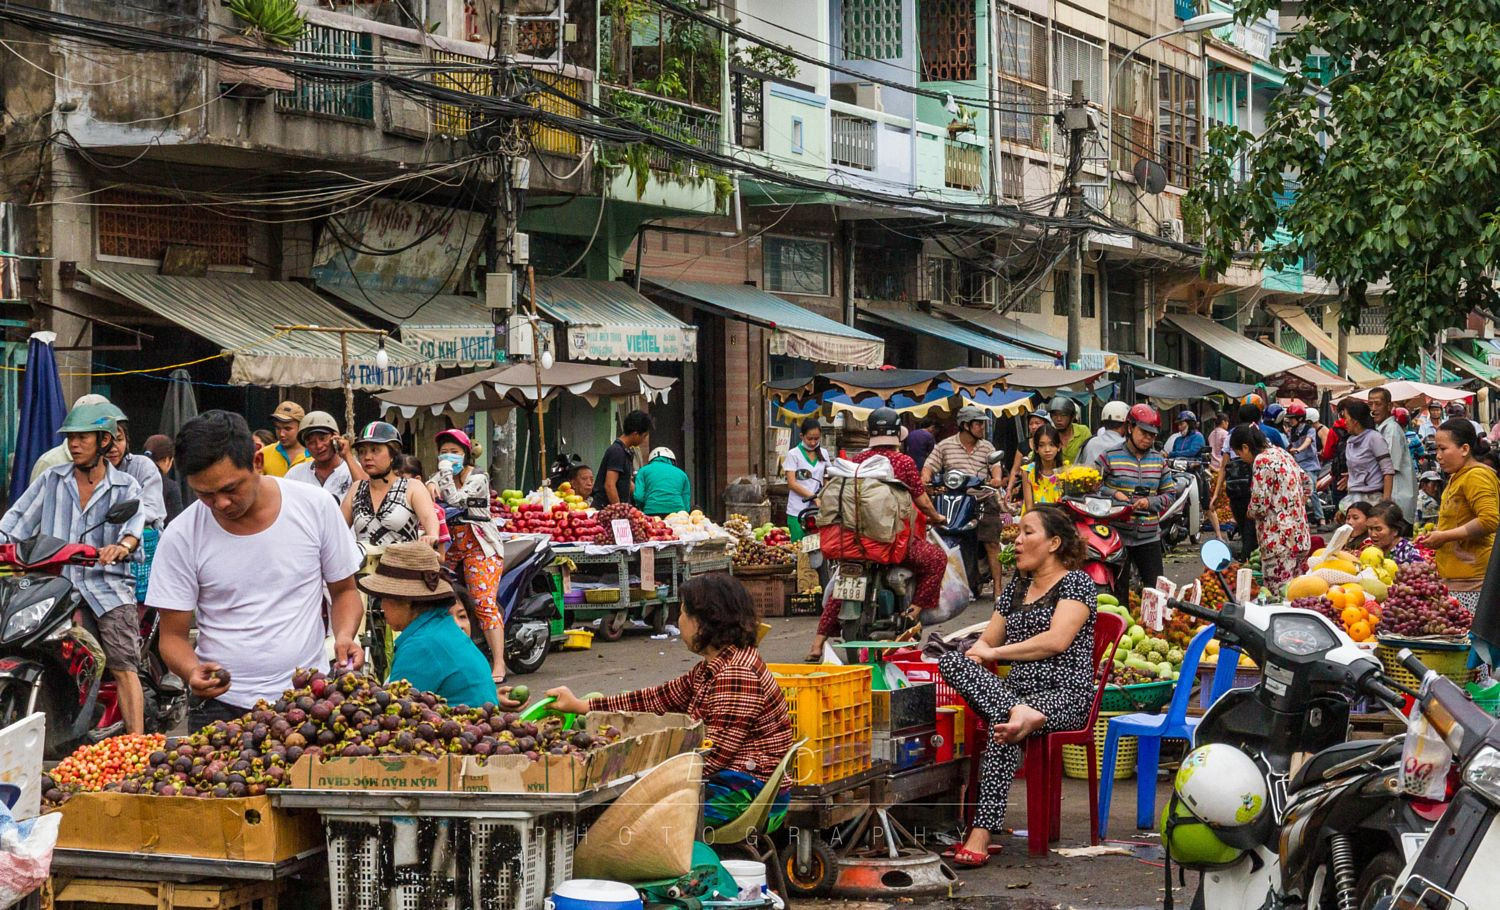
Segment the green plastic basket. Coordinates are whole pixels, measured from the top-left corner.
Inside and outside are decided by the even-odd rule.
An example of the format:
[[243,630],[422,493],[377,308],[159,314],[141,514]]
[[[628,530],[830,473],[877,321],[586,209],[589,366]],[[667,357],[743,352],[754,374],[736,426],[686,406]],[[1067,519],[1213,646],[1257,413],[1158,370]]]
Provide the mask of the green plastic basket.
[[1169,680],[1152,683],[1144,683],[1125,686],[1107,685],[1101,703],[1100,712],[1122,713],[1137,712],[1155,712],[1170,703],[1176,682]]

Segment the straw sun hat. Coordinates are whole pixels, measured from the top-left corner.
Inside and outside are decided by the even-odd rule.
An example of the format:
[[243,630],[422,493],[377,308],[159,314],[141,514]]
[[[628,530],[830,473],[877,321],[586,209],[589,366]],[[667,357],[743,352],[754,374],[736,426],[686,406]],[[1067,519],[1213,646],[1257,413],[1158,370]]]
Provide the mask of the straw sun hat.
[[389,545],[381,556],[373,574],[358,580],[357,585],[361,590],[370,595],[416,601],[444,599],[454,596],[452,588],[442,576],[440,557],[429,544],[422,542],[403,542]]
[[696,752],[688,752],[669,759],[646,773],[602,813],[575,849],[574,872],[576,877],[624,881],[640,881],[679,877],[691,871],[693,843],[697,837],[700,816],[703,760]]

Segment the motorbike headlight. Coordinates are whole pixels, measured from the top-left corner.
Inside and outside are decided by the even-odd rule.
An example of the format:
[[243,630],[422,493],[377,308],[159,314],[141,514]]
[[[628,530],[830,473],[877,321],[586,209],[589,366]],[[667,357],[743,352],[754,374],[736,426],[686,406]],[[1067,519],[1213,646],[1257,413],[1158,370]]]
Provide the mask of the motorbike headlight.
[[8,642],[34,633],[55,604],[56,598],[50,597],[36,602],[19,610],[6,622],[3,633],[0,637]]
[[1500,806],[1500,751],[1488,746],[1483,748],[1472,757],[1463,771],[1463,779],[1465,784],[1469,785],[1495,806]]
[[944,476],[943,485],[950,490],[957,490],[964,484],[964,475],[955,470],[947,472]]
[[1086,500],[1085,505],[1085,509],[1091,516],[1098,517],[1102,517],[1107,515],[1112,511],[1113,507],[1110,500],[1099,498],[1091,498]]

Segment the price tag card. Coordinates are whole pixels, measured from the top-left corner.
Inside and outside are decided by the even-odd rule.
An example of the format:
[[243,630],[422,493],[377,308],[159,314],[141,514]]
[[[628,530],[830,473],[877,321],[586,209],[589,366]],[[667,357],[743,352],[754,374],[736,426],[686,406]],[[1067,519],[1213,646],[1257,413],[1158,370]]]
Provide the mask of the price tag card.
[[1246,603],[1250,601],[1253,582],[1253,571],[1249,568],[1242,568],[1237,571],[1236,581],[1235,600],[1240,603]]
[[613,535],[616,543],[622,545],[632,545],[635,543],[629,519],[614,519],[611,523]]
[[1178,596],[1178,586],[1165,576],[1159,576],[1155,583],[1155,587],[1161,591],[1169,598],[1174,598]]
[[1164,628],[1166,616],[1166,595],[1162,591],[1152,588],[1147,588],[1142,590],[1141,607],[1142,625],[1148,629],[1159,632]]
[[1201,605],[1202,601],[1202,586],[1199,580],[1195,580],[1178,590],[1177,599],[1191,603]]
[[647,546],[640,551],[640,568],[639,572],[642,587],[650,591],[654,591],[656,587],[655,564],[655,548]]

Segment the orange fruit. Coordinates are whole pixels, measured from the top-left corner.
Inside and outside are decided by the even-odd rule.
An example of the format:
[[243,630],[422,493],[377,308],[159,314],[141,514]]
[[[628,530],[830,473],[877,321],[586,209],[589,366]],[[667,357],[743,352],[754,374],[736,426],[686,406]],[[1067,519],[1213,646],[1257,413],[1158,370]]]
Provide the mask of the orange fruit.
[[1354,641],[1361,642],[1368,640],[1371,636],[1372,632],[1370,624],[1366,621],[1362,620],[1352,624],[1348,630],[1348,634]]
[[1331,603],[1334,609],[1341,611],[1345,608],[1347,600],[1347,595],[1342,587],[1331,587],[1325,596]]
[[1346,597],[1353,598],[1353,603],[1360,605],[1364,604],[1366,593],[1363,588],[1357,583],[1348,583],[1342,586],[1346,593]]
[[1362,607],[1356,606],[1346,606],[1341,612],[1340,617],[1343,623],[1347,628],[1354,624],[1365,620],[1367,616],[1366,612]]

